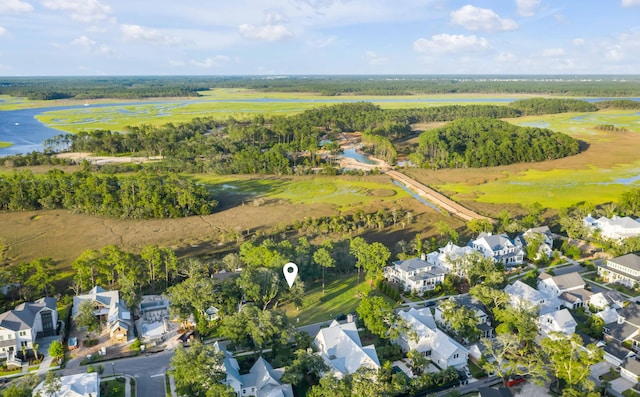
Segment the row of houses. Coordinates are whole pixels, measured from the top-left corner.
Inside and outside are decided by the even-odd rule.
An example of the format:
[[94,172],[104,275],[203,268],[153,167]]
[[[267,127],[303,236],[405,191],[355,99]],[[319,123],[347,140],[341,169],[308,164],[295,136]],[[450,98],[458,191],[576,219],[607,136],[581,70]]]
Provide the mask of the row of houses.
[[467,246],[461,247],[449,242],[445,247],[420,257],[395,262],[384,269],[385,279],[402,285],[404,290],[420,293],[432,290],[444,281],[445,275],[449,273],[464,276],[464,262],[474,260],[474,256],[482,256],[510,267],[520,265],[524,262],[525,250],[528,239],[535,234],[539,235],[541,240],[538,251],[538,255],[552,256],[554,236],[547,226],[530,229],[512,240],[505,234],[481,233],[477,238],[470,241]]
[[640,218],[636,219],[628,217],[619,217],[615,215],[611,218],[603,216],[595,218],[588,214],[583,220],[583,225],[593,233],[595,232],[599,233],[602,238],[619,241],[627,238],[640,236]]

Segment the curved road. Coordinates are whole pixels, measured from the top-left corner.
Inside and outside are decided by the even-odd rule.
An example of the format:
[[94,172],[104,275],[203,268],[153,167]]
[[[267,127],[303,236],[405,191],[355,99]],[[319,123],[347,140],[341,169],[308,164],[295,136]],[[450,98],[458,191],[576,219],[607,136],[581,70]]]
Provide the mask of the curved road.
[[469,221],[475,219],[483,219],[493,221],[493,219],[487,217],[479,214],[467,208],[436,191],[408,176],[397,171],[392,171],[392,170],[385,173],[391,177],[406,186],[428,201],[434,204],[453,215],[456,216],[465,221]]

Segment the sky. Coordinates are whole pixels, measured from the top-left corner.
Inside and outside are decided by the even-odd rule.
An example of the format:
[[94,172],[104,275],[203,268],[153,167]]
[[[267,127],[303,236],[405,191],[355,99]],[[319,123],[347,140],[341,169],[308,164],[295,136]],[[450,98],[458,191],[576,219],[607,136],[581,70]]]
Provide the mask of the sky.
[[640,74],[640,0],[285,0],[0,0],[0,76],[157,75],[264,75],[373,74]]

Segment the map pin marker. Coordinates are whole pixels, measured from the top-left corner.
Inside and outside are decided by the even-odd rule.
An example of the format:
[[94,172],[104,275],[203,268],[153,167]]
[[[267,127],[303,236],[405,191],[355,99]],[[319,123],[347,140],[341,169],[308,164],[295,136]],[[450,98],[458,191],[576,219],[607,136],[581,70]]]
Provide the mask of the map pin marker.
[[286,280],[290,288],[292,287],[294,283],[297,276],[298,271],[298,267],[295,263],[289,262],[283,266],[283,272]]

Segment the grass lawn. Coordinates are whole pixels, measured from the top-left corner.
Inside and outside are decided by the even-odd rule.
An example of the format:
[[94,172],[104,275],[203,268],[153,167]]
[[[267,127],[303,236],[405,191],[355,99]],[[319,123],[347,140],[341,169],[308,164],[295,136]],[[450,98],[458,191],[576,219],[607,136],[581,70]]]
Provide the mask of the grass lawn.
[[[364,276],[360,277],[362,281],[358,282],[358,278],[357,273],[353,275],[327,278],[325,290],[325,294],[323,296],[321,283],[316,283],[307,291],[303,307],[298,310],[290,304],[283,306],[283,308],[295,326],[301,326],[331,320],[340,314],[344,314],[355,312],[362,297],[368,295],[371,291],[370,282],[364,280]],[[394,307],[395,303],[385,297]]]
[[125,397],[125,378],[119,377],[113,380],[103,381],[100,384],[100,388],[101,390],[100,395],[103,397]]
[[627,389],[629,390],[626,390],[621,394],[625,397],[636,397],[640,396],[640,393],[637,392],[632,389]]
[[472,376],[477,379],[484,377],[488,374],[476,364],[470,360],[468,362],[469,371],[470,371]]
[[606,381],[610,382],[621,377],[620,373],[615,371],[610,371],[604,374],[599,377],[601,381]]

